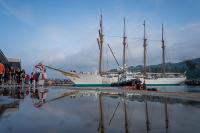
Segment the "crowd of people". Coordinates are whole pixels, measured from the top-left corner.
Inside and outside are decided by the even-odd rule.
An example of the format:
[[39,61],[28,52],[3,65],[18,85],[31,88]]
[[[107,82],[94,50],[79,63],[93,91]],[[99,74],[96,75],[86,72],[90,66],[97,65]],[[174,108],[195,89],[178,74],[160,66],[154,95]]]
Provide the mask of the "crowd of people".
[[0,62],[0,84],[4,83],[5,84],[29,84],[29,82],[31,78],[28,74],[27,75],[24,69],[21,70],[20,68],[14,68],[13,66],[7,67],[6,68],[4,64]]

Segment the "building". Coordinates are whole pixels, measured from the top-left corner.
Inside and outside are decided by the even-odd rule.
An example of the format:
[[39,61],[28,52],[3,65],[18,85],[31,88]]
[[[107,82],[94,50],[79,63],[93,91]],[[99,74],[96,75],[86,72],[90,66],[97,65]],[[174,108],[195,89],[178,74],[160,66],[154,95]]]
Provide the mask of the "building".
[[0,60],[4,65],[8,64],[8,60],[5,56],[3,52],[0,50]]
[[21,59],[15,58],[7,58],[4,54],[0,48],[0,61],[6,66],[4,67],[9,67],[13,66],[15,69],[20,68],[21,70]]
[[20,68],[21,70],[21,59],[17,58],[7,58],[9,63],[9,66],[13,66],[15,68]]

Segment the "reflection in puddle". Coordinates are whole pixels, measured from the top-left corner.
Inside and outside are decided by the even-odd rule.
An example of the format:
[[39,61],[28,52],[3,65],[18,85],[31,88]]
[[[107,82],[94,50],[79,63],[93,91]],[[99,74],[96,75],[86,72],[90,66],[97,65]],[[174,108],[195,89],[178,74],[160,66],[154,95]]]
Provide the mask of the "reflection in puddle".
[[44,88],[39,88],[37,89],[30,89],[30,96],[32,99],[34,107],[38,108],[42,106],[44,104],[47,97],[48,90]]
[[[94,132],[105,133],[109,132],[122,133],[122,132],[129,133],[136,132],[147,133],[145,132],[154,133],[166,132],[170,133],[183,132],[183,133],[190,132],[199,132],[200,128],[198,124],[200,121],[200,113],[199,102],[166,98],[168,99],[161,99],[154,97],[145,97],[137,93],[128,93],[120,94],[104,92],[99,90],[76,90],[52,88],[47,89],[41,88],[37,89],[5,88],[0,91],[0,116],[7,114],[7,117],[0,117],[0,132],[82,132]],[[8,110],[18,110],[13,112]]]

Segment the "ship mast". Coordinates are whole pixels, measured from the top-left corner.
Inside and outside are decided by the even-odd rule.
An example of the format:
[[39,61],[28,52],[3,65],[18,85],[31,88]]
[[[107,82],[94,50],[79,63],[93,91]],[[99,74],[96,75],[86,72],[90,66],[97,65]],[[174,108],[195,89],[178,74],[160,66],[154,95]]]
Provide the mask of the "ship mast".
[[147,46],[147,45],[146,41],[147,43],[146,35],[146,29],[145,25],[146,27],[145,23],[145,19],[144,21],[144,25],[143,23],[144,29],[144,36],[143,40],[144,54],[144,74],[143,72],[144,78],[147,76],[146,67],[146,60],[147,48],[146,50]]
[[99,38],[97,38],[97,40],[99,48],[100,53],[99,54],[99,73],[101,76],[102,72],[102,68],[103,56],[103,45],[104,41],[103,28],[103,22],[102,15],[101,13],[100,20],[100,25],[99,34]]
[[127,42],[126,29],[125,16],[124,19],[124,26],[123,39],[123,74],[125,74],[125,71],[126,67],[125,69],[126,65],[126,50]]
[[163,25],[162,23],[162,42],[161,40],[162,44],[162,73],[164,77],[165,75],[165,71],[166,67],[165,60],[165,47],[164,36],[163,38],[164,34],[163,31],[164,33]]

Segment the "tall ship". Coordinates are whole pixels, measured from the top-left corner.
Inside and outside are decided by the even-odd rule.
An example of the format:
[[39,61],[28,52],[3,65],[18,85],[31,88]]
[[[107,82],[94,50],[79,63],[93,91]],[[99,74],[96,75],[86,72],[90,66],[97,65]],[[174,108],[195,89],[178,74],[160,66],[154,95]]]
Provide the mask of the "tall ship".
[[[162,41],[161,39],[162,45],[162,72],[160,73],[151,73],[147,72],[147,62],[146,58],[147,44],[147,40],[145,30],[145,20],[144,23],[144,36],[143,40],[144,54],[144,68],[143,72],[133,72],[131,73],[127,71],[126,56],[127,39],[126,35],[125,18],[124,19],[124,23],[123,44],[123,65],[124,66],[120,67],[118,62],[119,69],[116,70],[118,71],[113,72],[109,71],[105,71],[101,68],[103,68],[103,50],[104,42],[103,25],[102,14],[100,17],[100,23],[99,36],[97,39],[99,50],[99,65],[98,72],[79,72],[81,73],[74,72],[70,72],[60,71],[73,82],[75,86],[83,86],[87,87],[92,86],[109,86],[113,83],[129,80],[134,79],[139,79],[148,86],[160,86],[167,85],[165,86],[174,85],[179,85],[185,81],[186,79],[185,75],[180,73],[168,73],[164,70],[166,70],[165,55],[165,42],[163,38],[163,24],[162,27]],[[116,61],[117,61],[113,53],[112,53]]]
[[143,55],[144,67],[143,73],[139,72],[140,73],[127,73],[127,80],[134,78],[138,78],[144,83],[148,86],[173,86],[183,84],[186,79],[185,72],[184,74],[180,73],[174,73],[166,72],[166,62],[165,60],[166,56],[166,52],[165,47],[166,49],[164,38],[164,32],[163,23],[162,26],[162,37],[161,41],[162,55],[161,72],[159,73],[153,73],[147,72],[147,52],[147,42],[146,33],[146,29],[145,20],[143,25],[144,27],[143,48],[144,47]]

